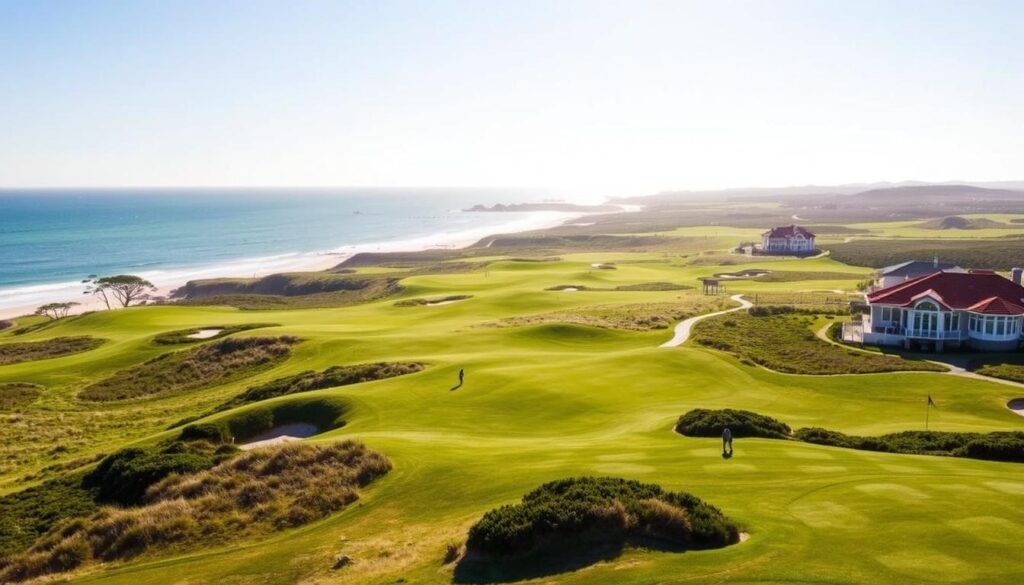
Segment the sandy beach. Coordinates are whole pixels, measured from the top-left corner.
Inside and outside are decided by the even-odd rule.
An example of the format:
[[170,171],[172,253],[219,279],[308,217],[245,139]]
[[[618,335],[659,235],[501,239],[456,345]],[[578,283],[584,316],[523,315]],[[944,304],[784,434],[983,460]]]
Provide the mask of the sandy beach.
[[[145,271],[135,273],[153,283],[158,289],[152,296],[163,297],[190,281],[217,278],[258,278],[277,273],[292,272],[323,271],[336,266],[357,253],[376,252],[418,251],[432,249],[455,249],[469,246],[486,237],[500,233],[514,233],[555,227],[583,216],[594,214],[562,212],[531,212],[497,228],[489,227],[449,233],[445,232],[404,240],[341,247],[314,253],[297,253],[247,259],[214,265]],[[70,314],[78,314],[89,311],[107,310],[102,298],[84,294],[86,285],[77,281],[21,287],[14,289],[0,289],[0,319],[9,319],[34,313],[38,306],[51,302],[78,302]]]

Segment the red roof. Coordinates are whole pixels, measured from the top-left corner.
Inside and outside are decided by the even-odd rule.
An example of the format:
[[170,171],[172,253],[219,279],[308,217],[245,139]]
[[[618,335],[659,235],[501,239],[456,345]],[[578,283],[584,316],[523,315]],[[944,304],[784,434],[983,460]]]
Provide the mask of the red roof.
[[794,225],[775,227],[761,235],[773,238],[792,238],[798,233],[807,238],[813,238],[815,235],[803,227]]
[[930,297],[947,309],[965,310],[978,313],[1006,315],[1024,315],[1024,288],[1008,279],[991,272],[960,273],[938,271],[868,294],[868,303],[909,307],[926,297]]

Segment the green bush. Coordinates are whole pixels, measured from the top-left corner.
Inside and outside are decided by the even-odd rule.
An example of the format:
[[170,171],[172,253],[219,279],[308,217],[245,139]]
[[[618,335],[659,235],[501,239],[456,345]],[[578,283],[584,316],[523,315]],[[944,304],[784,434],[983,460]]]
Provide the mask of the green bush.
[[723,409],[719,410],[701,409],[694,409],[681,416],[675,427],[676,432],[686,436],[709,437],[720,437],[725,428],[729,428],[734,437],[789,438],[791,431],[789,426],[773,418],[745,410]]
[[802,428],[795,432],[796,438],[802,441],[817,444],[864,450],[895,453],[935,455],[961,457],[1011,462],[1024,462],[1024,432],[963,433],[931,431],[906,431],[873,437],[853,436],[821,428]]
[[46,481],[36,486],[0,497],[0,558],[23,551],[37,538],[63,519],[91,514],[98,508],[95,500],[96,490],[83,486],[83,472],[70,475]]
[[183,428],[179,438],[183,441],[194,441],[201,440],[216,444],[223,443],[230,440],[230,434],[224,424],[216,423],[202,423],[200,424],[191,424]]
[[468,531],[467,552],[494,558],[519,556],[558,549],[636,542],[659,543],[672,549],[721,547],[738,541],[739,528],[716,508],[689,494],[681,492],[667,492],[657,485],[610,477],[581,477],[550,482],[525,495],[520,504],[503,506],[488,512]]

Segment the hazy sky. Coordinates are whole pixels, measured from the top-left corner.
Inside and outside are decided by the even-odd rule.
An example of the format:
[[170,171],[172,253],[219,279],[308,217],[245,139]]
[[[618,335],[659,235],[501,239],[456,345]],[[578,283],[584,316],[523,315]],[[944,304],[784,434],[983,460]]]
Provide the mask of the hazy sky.
[[436,2],[82,1],[0,0],[0,186],[167,185],[326,185],[571,187],[642,192],[665,189],[897,180],[1024,179],[1024,2],[862,1],[550,2],[510,1]]

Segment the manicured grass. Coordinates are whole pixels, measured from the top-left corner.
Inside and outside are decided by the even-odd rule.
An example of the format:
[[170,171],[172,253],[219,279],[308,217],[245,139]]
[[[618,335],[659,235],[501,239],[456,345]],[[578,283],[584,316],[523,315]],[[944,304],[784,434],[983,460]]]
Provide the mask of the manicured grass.
[[891,356],[873,355],[845,349],[818,339],[812,330],[815,320],[814,316],[794,314],[759,316],[739,312],[702,321],[694,328],[693,340],[700,345],[732,353],[743,359],[779,372],[799,374],[858,374],[903,371],[946,371],[944,367],[921,360],[909,360]]
[[[572,476],[615,476],[689,493],[712,504],[751,533],[750,541],[719,549],[678,553],[627,549],[619,557],[577,571],[548,575],[543,582],[564,584],[729,583],[1017,583],[1024,579],[1024,566],[1017,562],[1024,526],[1016,521],[1024,488],[1024,465],[965,459],[871,452],[779,440],[737,438],[732,459],[721,458],[720,439],[683,437],[671,431],[680,413],[699,408],[752,410],[799,427],[820,426],[852,435],[874,436],[924,427],[924,398],[930,393],[941,407],[930,412],[932,430],[982,433],[1021,430],[1024,420],[1004,407],[1020,391],[1002,384],[931,373],[891,373],[818,377],[777,374],[694,344],[661,350],[667,331],[621,331],[560,322],[497,329],[478,325],[529,315],[583,311],[594,306],[676,303],[679,291],[546,291],[565,282],[607,289],[650,282],[692,283],[716,272],[768,265],[771,269],[850,273],[850,280],[730,284],[731,292],[783,292],[844,287],[868,272],[827,259],[739,261],[730,266],[681,262],[682,249],[670,253],[610,252],[570,254],[551,262],[495,261],[486,268],[455,273],[411,275],[400,282],[409,298],[472,294],[470,301],[435,307],[393,307],[394,298],[342,308],[252,312],[220,307],[151,307],[97,313],[51,326],[46,335],[97,335],[111,340],[97,350],[56,359],[0,367],[0,382],[33,382],[47,388],[25,412],[1,417],[0,490],[11,492],[32,484],[18,480],[49,465],[178,435],[163,429],[176,420],[208,411],[252,386],[337,365],[382,362],[430,363],[428,370],[356,387],[328,388],[275,398],[218,414],[197,423],[223,421],[249,412],[320,399],[340,405],[345,424],[308,440],[317,445],[354,437],[392,460],[395,470],[363,490],[359,504],[298,528],[105,566],[92,564],[74,574],[76,583],[163,585],[170,575],[180,582],[392,584],[401,579],[409,583],[452,583],[456,568],[444,561],[449,544],[464,545],[470,527],[489,510],[518,501],[537,486]],[[154,335],[190,328],[258,322],[280,323],[279,333],[303,338],[285,361],[215,386],[138,401],[83,403],[74,399],[77,390],[166,352],[152,343]],[[338,554],[353,558],[351,565],[332,572]],[[466,384],[452,392],[460,367],[466,370]],[[592,270],[595,262],[615,262],[617,270]]]
[[727,298],[694,294],[688,294],[679,297],[676,302],[617,305],[596,305],[573,310],[523,316],[504,319],[494,324],[504,326],[521,326],[548,323],[569,323],[614,329],[642,331],[646,330],[667,329],[677,322],[696,315],[722,310],[734,305]]

